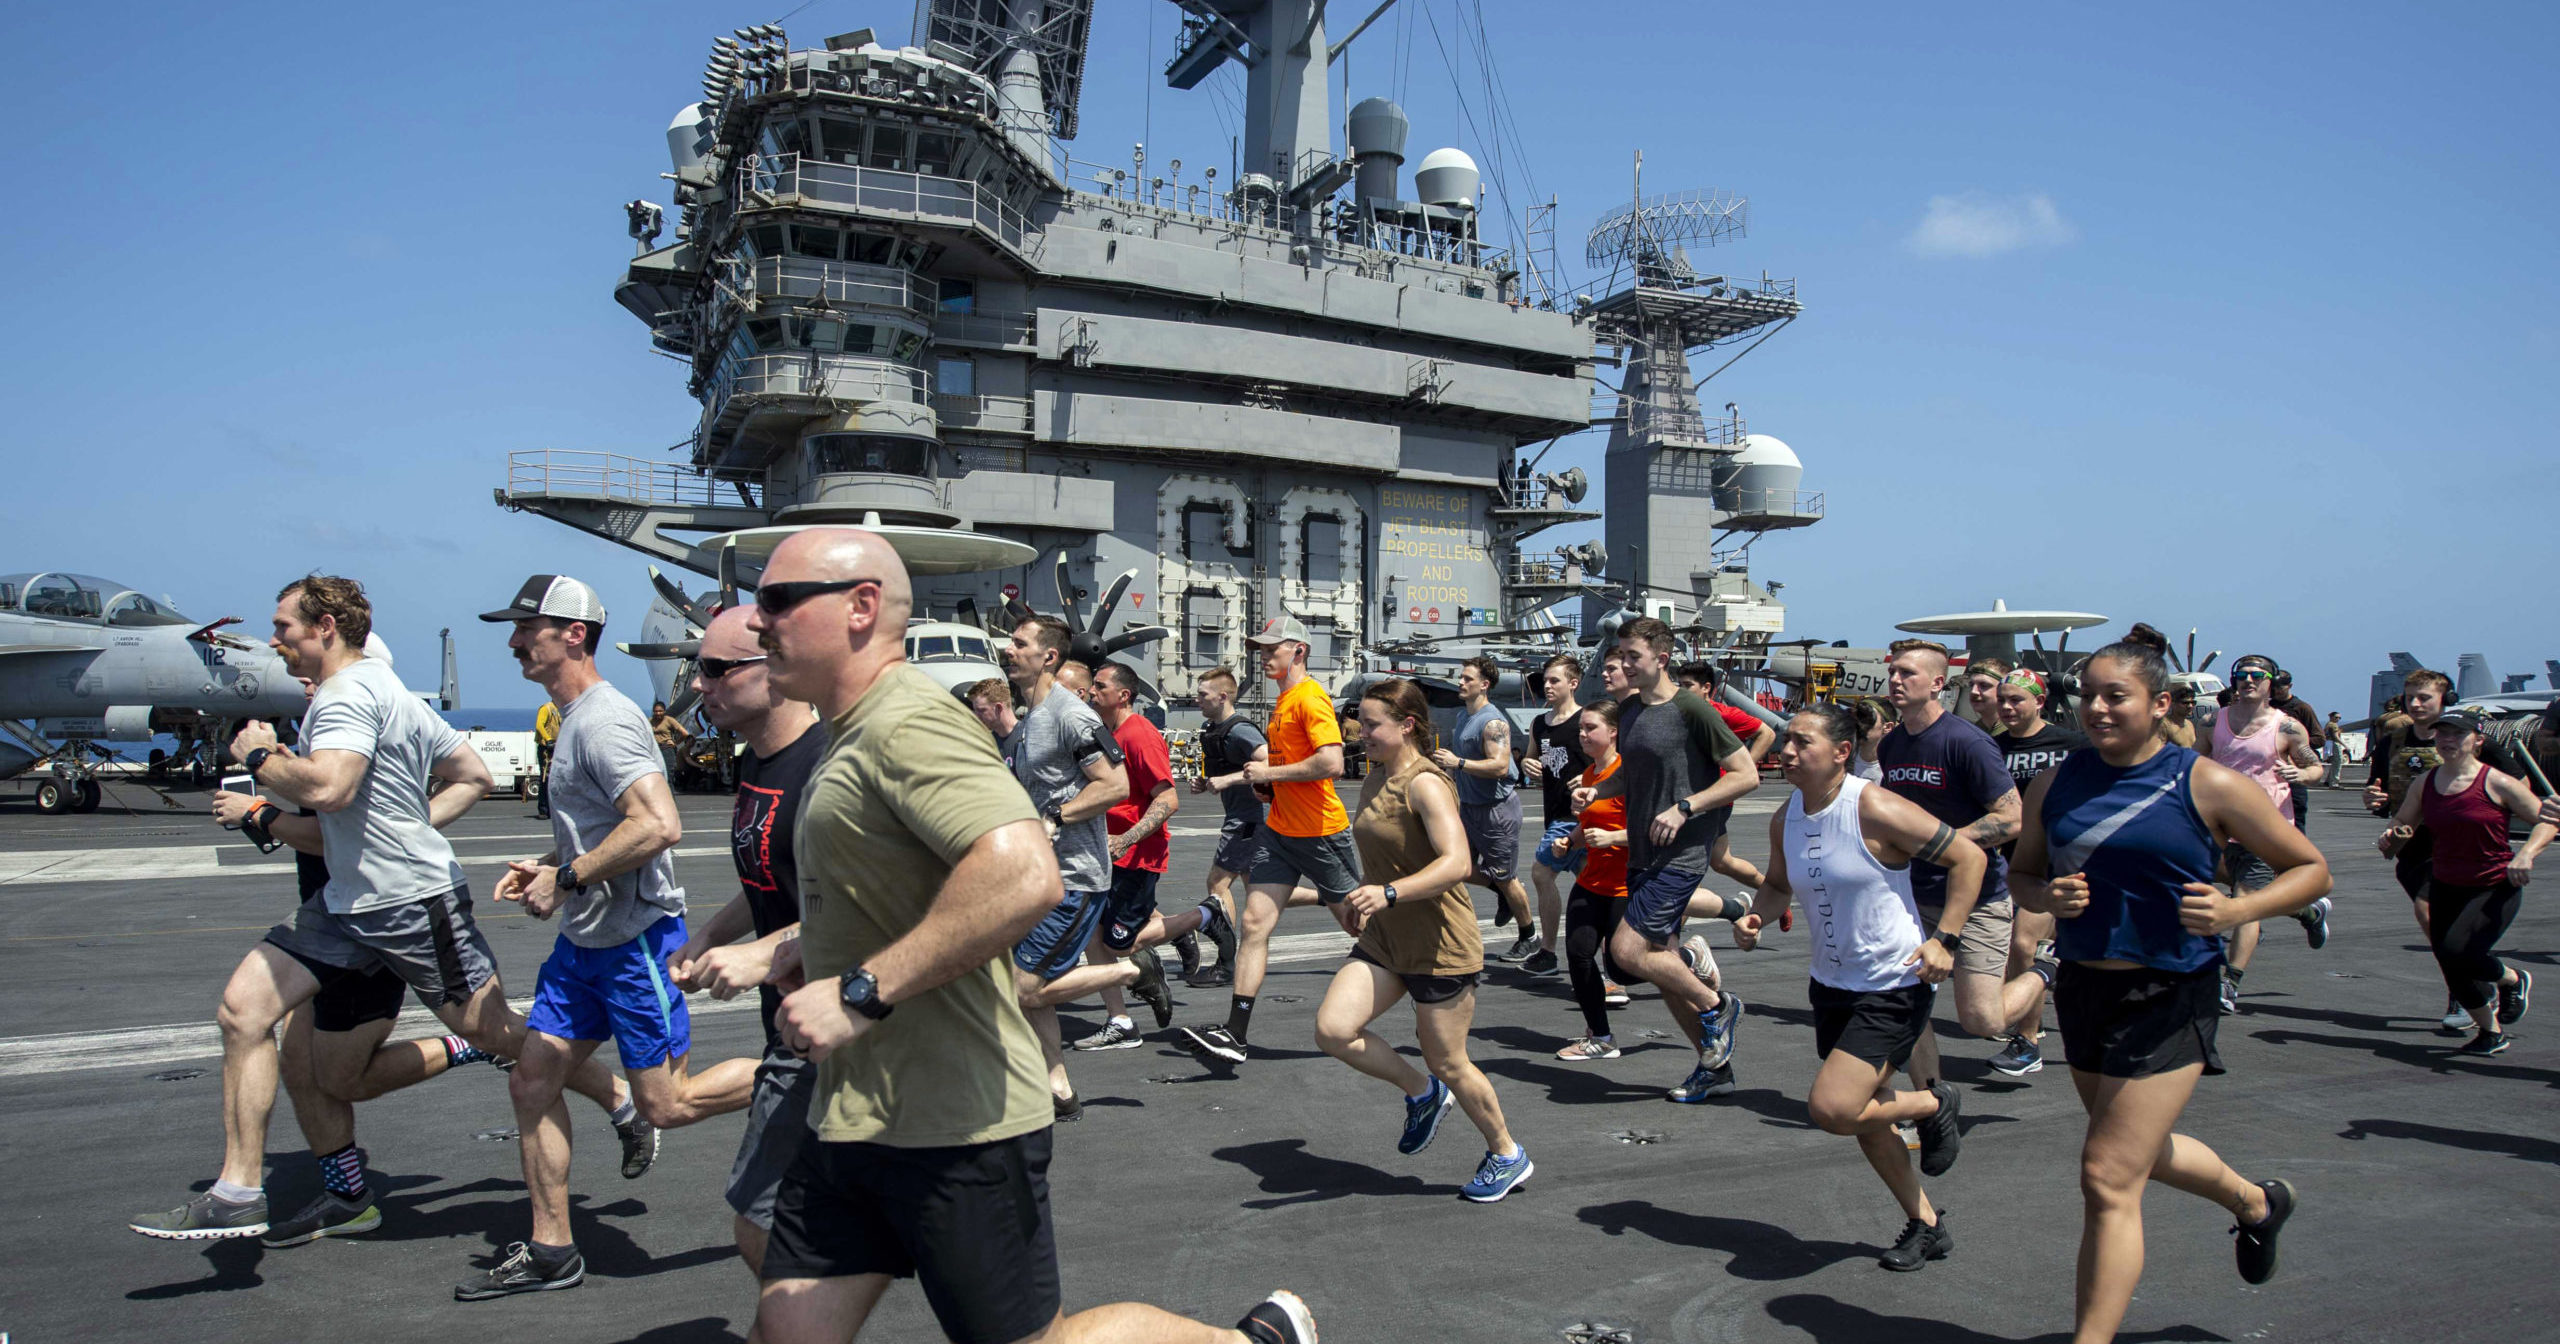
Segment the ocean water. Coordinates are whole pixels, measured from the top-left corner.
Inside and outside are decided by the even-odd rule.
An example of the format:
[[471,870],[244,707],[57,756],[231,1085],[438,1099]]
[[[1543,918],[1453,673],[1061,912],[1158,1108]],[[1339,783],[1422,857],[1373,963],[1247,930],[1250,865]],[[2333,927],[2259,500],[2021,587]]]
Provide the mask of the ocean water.
[[439,712],[448,723],[460,730],[482,729],[492,731],[530,731],[534,730],[537,707],[530,706],[519,708],[464,708]]

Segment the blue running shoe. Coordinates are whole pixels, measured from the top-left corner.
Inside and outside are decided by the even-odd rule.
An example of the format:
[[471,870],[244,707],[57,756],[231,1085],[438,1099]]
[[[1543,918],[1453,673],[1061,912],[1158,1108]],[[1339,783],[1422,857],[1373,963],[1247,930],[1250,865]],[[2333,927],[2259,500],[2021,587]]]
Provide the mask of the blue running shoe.
[[1728,991],[1721,994],[1718,1006],[1709,1012],[1700,1015],[1701,1045],[1707,1063],[1720,1069],[1730,1061],[1744,1005],[1739,996]]
[[1454,1100],[1452,1092],[1439,1079],[1432,1078],[1430,1091],[1420,1098],[1407,1098],[1407,1114],[1402,1134],[1397,1145],[1399,1152],[1409,1155],[1420,1152],[1433,1141],[1444,1117]]
[[1463,1197],[1474,1202],[1487,1203],[1498,1202],[1534,1173],[1534,1166],[1524,1148],[1515,1144],[1515,1153],[1507,1158],[1488,1152],[1471,1180],[1460,1190]]
[[1731,1065],[1712,1066],[1702,1058],[1684,1082],[1666,1093],[1666,1100],[1683,1104],[1696,1104],[1736,1091],[1736,1083]]

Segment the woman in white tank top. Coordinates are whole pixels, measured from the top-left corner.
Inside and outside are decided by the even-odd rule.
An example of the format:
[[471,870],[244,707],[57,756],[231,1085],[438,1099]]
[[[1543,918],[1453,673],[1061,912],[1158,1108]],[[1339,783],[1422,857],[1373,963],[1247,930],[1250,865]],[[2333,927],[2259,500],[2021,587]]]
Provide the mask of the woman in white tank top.
[[[1978,896],[1989,863],[1983,850],[1911,802],[1851,774],[1859,733],[1850,713],[1835,705],[1817,705],[1794,716],[1781,740],[1778,762],[1796,792],[1771,822],[1771,864],[1752,908],[1736,925],[1736,944],[1748,950],[1794,898],[1806,908],[1812,980],[1808,990],[1822,1064],[1807,1099],[1810,1119],[1826,1132],[1854,1137],[1907,1216],[1902,1234],[1879,1261],[1887,1269],[1910,1272],[1950,1253],[1953,1238],[1921,1187],[1920,1176],[1943,1174],[1959,1154],[1959,1095],[1943,1081],[1928,1091],[1896,1091],[1891,1084],[1927,1025],[1935,985],[1954,971],[1954,946]],[[1914,858],[1948,867],[1947,901],[1936,932],[1923,926],[1908,876]],[[1895,1125],[1915,1121],[1921,1133],[1920,1170],[1915,1172]]]

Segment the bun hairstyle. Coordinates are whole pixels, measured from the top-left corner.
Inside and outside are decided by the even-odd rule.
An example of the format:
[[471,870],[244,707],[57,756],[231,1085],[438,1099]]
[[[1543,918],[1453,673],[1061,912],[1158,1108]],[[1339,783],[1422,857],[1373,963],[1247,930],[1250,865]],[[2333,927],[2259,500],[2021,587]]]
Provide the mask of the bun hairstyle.
[[1417,750],[1427,753],[1437,748],[1436,732],[1433,727],[1427,698],[1415,681],[1399,678],[1389,678],[1372,683],[1362,693],[1362,700],[1379,702],[1390,716],[1406,722],[1408,735]]
[[1583,714],[1597,715],[1613,732],[1617,729],[1621,715],[1621,705],[1619,701],[1606,699],[1582,705],[1579,712]]
[[2147,623],[2135,622],[2118,643],[2146,647],[2165,657],[2170,650],[2170,643],[2163,633]]
[[1822,723],[1825,733],[1835,745],[1855,746],[1861,739],[1861,727],[1857,717],[1848,709],[1834,702],[1815,702],[1798,711],[1799,716],[1815,718]]
[[[2090,662],[2113,661],[2124,666],[2143,682],[2149,694],[2157,697],[2169,688],[2170,672],[2162,650],[2129,637],[2101,648],[2091,655]],[[2083,678],[2084,694],[2093,694],[2088,680]]]

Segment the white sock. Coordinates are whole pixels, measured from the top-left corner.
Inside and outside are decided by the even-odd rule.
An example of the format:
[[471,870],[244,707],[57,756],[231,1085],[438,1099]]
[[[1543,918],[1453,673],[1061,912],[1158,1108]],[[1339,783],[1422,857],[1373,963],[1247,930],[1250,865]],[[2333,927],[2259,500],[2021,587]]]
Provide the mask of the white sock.
[[1109,1025],[1127,1029],[1134,1028],[1134,1022],[1131,1017],[1124,1015],[1113,1015],[1108,1020]]
[[211,1189],[216,1198],[235,1204],[253,1201],[263,1197],[262,1186],[243,1186],[218,1178]]

